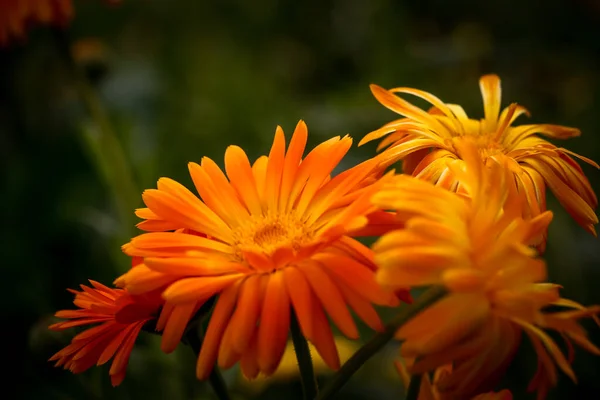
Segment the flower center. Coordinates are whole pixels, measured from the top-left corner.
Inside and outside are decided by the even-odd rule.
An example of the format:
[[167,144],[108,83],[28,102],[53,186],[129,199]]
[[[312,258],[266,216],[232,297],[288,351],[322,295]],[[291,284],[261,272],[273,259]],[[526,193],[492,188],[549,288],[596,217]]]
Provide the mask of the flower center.
[[314,234],[313,230],[303,221],[298,218],[292,213],[282,215],[276,214],[256,217],[256,216],[251,217],[246,223],[234,230],[233,234],[234,238],[233,245],[238,256],[243,259],[243,252],[261,253],[270,256],[277,250],[284,247],[290,248],[294,250],[298,250],[311,240]]
[[504,153],[504,146],[495,139],[493,134],[490,133],[486,134],[467,134],[463,136],[457,136],[452,138],[452,143],[453,145],[460,142],[468,141],[475,144],[484,160],[491,157]]

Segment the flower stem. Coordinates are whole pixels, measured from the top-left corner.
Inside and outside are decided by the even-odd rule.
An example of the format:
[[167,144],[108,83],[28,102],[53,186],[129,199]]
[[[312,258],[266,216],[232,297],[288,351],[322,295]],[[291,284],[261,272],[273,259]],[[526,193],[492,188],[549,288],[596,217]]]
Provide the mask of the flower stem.
[[209,376],[209,382],[213,389],[216,395],[219,400],[230,400],[231,398],[229,395],[226,384],[220,372],[219,368],[215,365],[212,370]]
[[341,368],[334,376],[330,382],[324,387],[317,399],[318,400],[324,400],[329,399],[343,387],[356,371],[360,369],[362,365],[389,342],[393,338],[396,331],[403,325],[422,311],[444,297],[447,292],[445,288],[440,286],[435,286],[430,288],[420,296],[417,299],[414,303],[400,310],[396,318],[386,325],[384,331],[376,335],[353,355]]
[[[232,400],[228,392],[226,384],[217,365],[214,365],[208,380],[214,392],[219,400]],[[203,336],[201,332],[201,325],[199,322],[197,325],[188,329],[185,335],[185,339],[192,349],[197,357],[198,356],[202,345]]]
[[313,365],[308,343],[301,331],[295,312],[292,309],[291,328],[292,339],[296,356],[298,362],[303,390],[303,396],[304,400],[314,400],[318,393],[318,389],[317,382],[315,377]]
[[420,392],[422,377],[421,373],[416,375],[412,375],[408,386],[407,393],[405,400],[418,400],[418,397]]

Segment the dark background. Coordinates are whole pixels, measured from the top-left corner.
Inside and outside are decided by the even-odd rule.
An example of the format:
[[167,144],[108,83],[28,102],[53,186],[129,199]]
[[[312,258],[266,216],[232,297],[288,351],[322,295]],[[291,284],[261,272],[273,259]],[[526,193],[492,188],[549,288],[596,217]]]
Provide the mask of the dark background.
[[[106,366],[77,375],[52,367],[46,360],[68,342],[72,333],[56,334],[45,330],[56,310],[71,307],[72,296],[65,291],[91,278],[109,284],[129,264],[118,248],[133,233],[133,208],[141,206],[140,189],[153,187],[160,176],[168,176],[190,185],[186,163],[208,155],[221,164],[226,145],[239,144],[254,158],[268,151],[276,125],[280,124],[289,136],[299,118],[307,121],[312,145],[335,135],[350,134],[356,140],[397,116],[377,103],[367,87],[372,82],[386,87],[407,86],[428,90],[448,102],[462,104],[469,115],[479,119],[483,114],[477,78],[493,71],[503,79],[503,106],[516,101],[531,110],[531,121],[576,126],[584,132],[581,137],[559,144],[600,162],[599,122],[600,106],[600,2],[595,0],[501,1],[435,1],[349,0],[307,1],[245,0],[203,1],[129,0],[114,8],[97,1],[75,1],[76,15],[67,33],[70,42],[92,38],[97,42],[80,41],[79,61],[86,64],[130,164],[138,196],[133,199],[104,177],[89,142],[96,137],[59,47],[65,43],[51,28],[39,27],[0,52],[0,250],[3,277],[2,308],[4,347],[10,359],[2,361],[17,377],[4,391],[14,398],[79,399],[169,399],[211,398],[208,388],[194,379],[194,358],[185,346],[169,357],[159,353],[157,337],[142,336],[133,353],[124,384],[112,390]],[[585,304],[600,304],[599,241],[579,228],[551,196],[548,205],[555,213],[546,254],[551,281],[564,285],[563,295]],[[392,346],[354,378],[340,398],[402,399],[402,389],[390,363],[397,349]],[[574,387],[564,375],[549,398],[595,398],[600,388],[600,359],[578,350],[574,367],[581,383]],[[236,367],[224,375],[239,398],[299,398],[300,385],[281,382],[263,391],[251,390],[241,383]],[[523,392],[536,367],[531,348],[525,343],[503,384],[515,390],[515,399],[533,398]],[[374,146],[354,147],[346,161],[349,166],[372,155]],[[595,189],[600,187],[600,172],[586,165],[584,169]],[[600,343],[600,328],[585,322],[594,341]],[[122,206],[132,211],[124,217]]]

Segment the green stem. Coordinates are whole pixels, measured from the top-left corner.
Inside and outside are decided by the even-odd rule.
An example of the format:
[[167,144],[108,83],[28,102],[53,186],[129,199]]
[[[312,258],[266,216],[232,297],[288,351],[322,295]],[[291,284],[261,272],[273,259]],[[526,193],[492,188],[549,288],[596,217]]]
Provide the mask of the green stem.
[[362,365],[389,342],[394,336],[397,330],[403,325],[422,311],[444,297],[447,293],[444,287],[434,286],[418,297],[416,301],[410,305],[401,309],[395,319],[386,325],[384,331],[376,335],[353,355],[341,368],[334,376],[330,382],[324,387],[317,399],[318,400],[324,400],[329,399],[343,387],[356,371],[360,369]]
[[213,389],[216,395],[219,400],[230,400],[231,398],[229,395],[227,387],[218,367],[215,365],[209,376],[209,382]]
[[[214,365],[208,380],[216,395],[219,400],[231,400],[226,384],[217,365]],[[201,329],[201,323],[198,323],[195,327],[189,328],[184,338],[198,357],[199,355],[202,344],[202,338],[203,336],[200,331]]]
[[134,232],[135,221],[133,212],[139,202],[139,192],[134,181],[131,169],[120,142],[113,128],[108,114],[94,88],[89,82],[85,73],[73,58],[70,41],[66,32],[59,29],[54,30],[56,46],[72,78],[82,103],[92,123],[90,126],[80,128],[81,140],[94,164],[97,171],[111,192],[118,214],[120,223],[125,227],[122,237],[117,238],[122,242],[128,240]]
[[421,373],[416,375],[412,375],[407,389],[407,394],[405,400],[418,400],[418,397],[420,392],[422,377]]
[[308,343],[301,331],[295,312],[292,309],[291,322],[291,331],[294,348],[299,367],[303,391],[304,400],[314,400],[318,393],[318,389],[317,382],[315,377],[313,365]]

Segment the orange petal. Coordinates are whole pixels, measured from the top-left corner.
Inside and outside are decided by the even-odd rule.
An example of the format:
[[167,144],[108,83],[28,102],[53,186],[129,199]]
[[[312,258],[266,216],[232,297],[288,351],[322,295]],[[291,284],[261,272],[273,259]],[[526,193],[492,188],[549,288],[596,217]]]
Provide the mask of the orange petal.
[[204,157],[201,162],[201,166],[213,182],[218,191],[229,198],[232,204],[238,204],[245,210],[240,210],[234,205],[235,208],[232,208],[236,215],[241,216],[245,216],[249,215],[245,205],[242,199],[233,187],[223,172],[213,160],[207,157]]
[[408,155],[424,149],[443,149],[450,150],[443,142],[426,138],[419,138],[403,143],[395,145],[385,150],[381,154],[382,164],[387,166],[401,160]]
[[549,168],[536,159],[525,159],[524,162],[530,165],[542,176],[561,204],[567,211],[580,225],[594,235],[595,231],[594,225],[598,223],[598,218],[590,206],[574,191],[566,184]]
[[197,303],[195,302],[186,303],[175,305],[166,323],[161,342],[161,350],[168,354],[175,350],[180,342],[189,321],[197,308]]
[[[521,325],[530,336],[534,335],[536,337],[541,340],[544,345],[559,367],[566,375],[570,377],[573,382],[578,382],[573,371],[561,350],[552,339],[552,338],[543,331],[532,324],[516,319],[512,319]],[[538,357],[540,354],[538,351]]]
[[[109,344],[105,347],[103,351],[99,357],[96,365],[100,366],[104,364],[110,360],[114,356],[117,351],[122,345],[126,339],[128,335],[132,333],[135,329],[137,325],[141,325],[137,323],[136,324],[132,324],[126,327],[113,338]],[[140,324],[143,325],[144,321]]]
[[219,297],[216,304],[209,323],[197,362],[196,373],[198,379],[203,380],[207,379],[214,366],[217,356],[223,333],[230,318],[236,302],[239,285],[234,283],[226,289]]
[[243,354],[250,342],[257,323],[266,285],[266,275],[255,275],[247,278],[241,285],[240,292],[235,313],[230,324],[233,332],[236,332],[232,339],[232,345],[238,354]]
[[[444,115],[448,118],[448,121],[452,123],[452,127],[455,132],[459,134],[464,133],[463,127],[455,117],[453,111],[441,100],[432,94],[424,91],[412,88],[400,87],[398,88],[394,88],[389,90],[389,92],[396,93],[404,93],[413,95],[418,97],[430,103],[431,104]],[[451,136],[445,136],[449,138]]]
[[142,196],[147,206],[163,219],[175,222],[179,222],[181,226],[205,233],[225,241],[228,237],[229,227],[216,214],[188,189],[180,183],[169,178],[160,178],[157,183],[158,191],[150,190],[146,190]]
[[124,287],[132,294],[142,294],[165,286],[171,283],[175,279],[174,277],[150,270],[147,266],[142,264],[131,269],[120,277],[115,280],[115,286]]
[[331,369],[336,370],[340,369],[340,360],[335,341],[331,328],[330,323],[326,316],[321,304],[315,299],[311,302],[312,306],[312,310],[311,314],[312,318],[313,334],[310,340],[323,360]]
[[338,282],[337,286],[343,296],[346,303],[353,309],[356,314],[367,326],[376,331],[382,331],[384,327],[383,324],[376,311],[369,301],[366,300],[348,286],[342,282]]
[[166,302],[163,306],[158,320],[156,324],[156,331],[160,332],[163,331],[166,324],[169,319],[171,314],[175,307],[176,306],[171,303]]
[[167,301],[174,303],[184,303],[192,301],[204,301],[229,286],[233,283],[243,278],[243,274],[228,275],[212,277],[208,277],[186,278],[178,280],[168,287],[163,293],[163,298]]
[[224,177],[225,181],[221,179],[216,180],[212,178],[206,170],[205,164],[208,160],[203,160],[203,166],[193,163],[188,163],[188,168],[196,189],[204,202],[222,218],[230,227],[236,227],[239,223],[239,219],[249,216],[245,206],[241,204],[238,197],[233,190],[233,189]]
[[285,137],[282,129],[279,125],[276,130],[274,141],[269,154],[267,167],[266,171],[265,196],[268,209],[273,210],[278,209],[283,169],[285,161]]
[[209,259],[188,257],[186,258],[150,258],[145,258],[145,265],[152,270],[160,273],[169,274],[180,276],[196,276],[203,277],[224,275],[239,272],[243,267],[239,263],[228,261],[222,261]]
[[244,151],[239,146],[229,146],[225,153],[225,169],[232,185],[243,200],[249,211],[254,215],[258,215],[262,214],[262,210],[260,198],[257,189],[256,184],[249,161]]
[[227,369],[233,366],[236,362],[240,360],[241,354],[237,352],[233,345],[233,339],[240,333],[235,331],[234,327],[231,319],[225,330],[223,336],[221,343],[219,347],[218,358],[217,363],[220,368]]
[[327,250],[339,249],[341,253],[352,258],[357,262],[367,267],[373,271],[377,269],[374,260],[374,255],[371,249],[355,239],[347,236],[344,236],[337,241]]
[[407,131],[411,129],[418,129],[420,125],[408,119],[404,118],[389,123],[380,128],[365,135],[361,140],[358,145],[359,147],[374,140],[379,139],[391,133],[399,131]]
[[307,128],[305,123],[301,119],[298,123],[295,130],[285,157],[282,171],[280,193],[279,208],[279,212],[284,212],[287,208],[290,201],[290,195],[303,154],[307,140]]
[[375,280],[375,275],[372,270],[350,258],[338,255],[320,254],[314,258],[323,264],[332,274],[332,279],[342,281],[355,292],[365,299],[379,305],[391,305],[397,302],[393,294],[384,290]]
[[490,132],[494,131],[498,120],[501,104],[501,89],[500,78],[494,74],[490,74],[481,77],[479,83],[484,105],[485,121],[487,127],[486,131]]
[[156,232],[138,235],[132,239],[129,246],[125,248],[128,255],[140,255],[144,257],[149,257],[156,256],[160,257],[169,256],[186,255],[188,251],[205,252],[212,254],[217,253],[231,254],[233,251],[230,246],[219,241],[185,233],[165,232]]
[[[326,211],[341,207],[345,207],[349,204],[356,202],[361,198],[368,195],[371,191],[369,186],[356,191],[356,188],[363,184],[377,166],[377,160],[371,159],[341,173],[340,173],[320,188],[318,192],[312,200],[307,211],[310,216],[307,220],[307,224],[311,224],[322,216]],[[350,193],[350,197],[345,195]]]
[[372,93],[377,100],[385,107],[399,114],[426,126],[431,127],[433,131],[439,134],[440,136],[449,138],[451,135],[444,126],[436,118],[405,100],[395,95],[391,92],[375,84],[371,84],[370,87]]
[[262,372],[268,375],[272,374],[279,364],[287,343],[287,339],[289,330],[290,308],[289,296],[285,287],[284,276],[281,271],[277,271],[269,276],[269,280],[267,286],[262,310],[260,323],[258,329],[258,364]]
[[[328,155],[332,153],[341,146],[346,146],[349,138],[342,139],[338,136],[330,139],[317,145],[296,168],[294,179],[288,192],[288,197],[286,211],[288,211],[295,207],[299,196],[302,192],[308,181],[317,170],[319,177],[322,177],[321,184],[328,178],[329,170],[323,177],[323,169],[321,165],[324,159],[327,159]],[[317,180],[313,177],[313,183]],[[284,193],[282,188],[282,193]]]
[[261,203],[261,207],[266,210],[268,206],[266,201],[265,194],[266,181],[267,175],[268,157],[263,155],[256,160],[252,166],[252,173],[254,177],[256,184],[256,188],[259,195]]
[[397,337],[406,340],[402,345],[401,351],[404,356],[420,355],[434,352],[460,340],[485,320],[488,315],[490,306],[488,301],[480,294],[452,294],[434,304],[406,323],[397,333]]
[[308,282],[302,273],[296,267],[287,267],[283,271],[287,290],[301,329],[304,336],[309,339],[312,339],[314,335],[315,329],[312,316],[313,304],[316,300]]
[[348,310],[345,302],[339,290],[332,279],[324,272],[318,264],[310,263],[307,262],[301,266],[300,270],[307,279],[324,308],[343,334],[352,339],[357,339],[359,334],[351,315]]
[[242,356],[240,362],[240,367],[244,376],[249,379],[253,379],[257,377],[260,371],[257,360],[258,347],[257,342],[257,334],[256,328],[252,335],[248,346]]
[[110,375],[117,375],[116,379],[112,381],[113,385],[119,384],[122,379],[118,379],[118,375],[122,374],[127,366],[130,355],[140,330],[141,330],[143,324],[141,322],[136,325],[132,326],[130,331],[122,345],[118,351],[111,365],[109,372]]
[[[339,163],[351,147],[352,143],[352,138],[345,137],[327,153],[322,153],[319,159],[314,159],[315,164],[301,193],[296,206],[294,207],[297,213],[301,215],[305,212],[311,203],[317,192],[322,186],[333,170]],[[307,159],[304,163],[308,166],[311,160]]]

